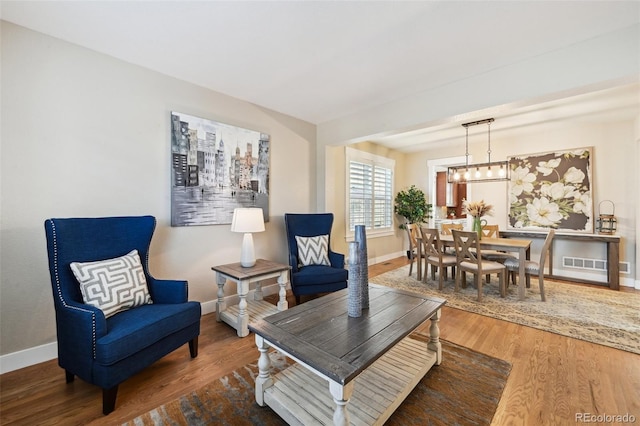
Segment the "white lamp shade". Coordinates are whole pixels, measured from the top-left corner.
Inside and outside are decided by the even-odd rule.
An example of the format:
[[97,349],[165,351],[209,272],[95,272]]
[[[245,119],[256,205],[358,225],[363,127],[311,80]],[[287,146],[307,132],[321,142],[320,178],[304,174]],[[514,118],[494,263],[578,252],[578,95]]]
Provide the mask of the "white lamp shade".
[[234,211],[231,228],[231,232],[244,233],[241,251],[241,258],[240,262],[242,267],[250,267],[254,266],[256,262],[252,234],[254,232],[261,232],[265,230],[263,212],[262,208],[236,208]]
[[231,232],[246,233],[261,232],[265,231],[263,212],[262,208],[236,208],[234,210],[231,228]]

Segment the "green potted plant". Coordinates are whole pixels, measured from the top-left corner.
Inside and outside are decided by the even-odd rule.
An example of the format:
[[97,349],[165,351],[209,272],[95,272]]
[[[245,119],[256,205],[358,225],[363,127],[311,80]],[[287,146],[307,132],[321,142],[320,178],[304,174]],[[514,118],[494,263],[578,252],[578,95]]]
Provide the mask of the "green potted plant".
[[406,229],[406,223],[423,223],[426,219],[431,218],[432,204],[427,203],[426,197],[423,191],[412,184],[411,187],[405,190],[398,192],[395,198],[394,212],[399,215],[405,217],[405,222],[400,224],[400,229]]
[[[413,185],[409,189],[398,192],[395,198],[394,212],[399,215],[405,217],[405,222],[401,223],[399,227],[402,229],[407,229],[406,224],[418,224],[423,222],[427,219],[431,217],[431,213],[432,205],[427,203],[424,192]],[[407,252],[407,258],[412,259],[414,255],[411,248],[411,240],[410,243],[410,248]]]

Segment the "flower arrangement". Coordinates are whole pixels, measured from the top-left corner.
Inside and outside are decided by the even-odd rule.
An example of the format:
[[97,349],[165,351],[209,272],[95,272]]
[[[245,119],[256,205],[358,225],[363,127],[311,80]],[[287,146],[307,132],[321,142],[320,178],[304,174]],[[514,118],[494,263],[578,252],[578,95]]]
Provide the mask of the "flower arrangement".
[[471,202],[464,200],[464,207],[466,212],[475,218],[479,218],[484,216],[493,214],[493,206],[489,204],[486,204],[484,200],[479,201]]

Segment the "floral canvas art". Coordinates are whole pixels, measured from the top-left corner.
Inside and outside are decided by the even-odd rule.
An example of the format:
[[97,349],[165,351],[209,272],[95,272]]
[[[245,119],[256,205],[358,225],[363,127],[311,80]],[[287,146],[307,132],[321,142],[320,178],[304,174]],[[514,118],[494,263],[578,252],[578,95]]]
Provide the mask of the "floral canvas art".
[[553,228],[557,230],[592,233],[594,224],[593,214],[591,160],[592,156],[592,148],[580,148],[571,150],[509,157],[509,164],[511,175],[508,194],[509,200],[509,219],[508,224],[510,229],[525,229],[529,230]]

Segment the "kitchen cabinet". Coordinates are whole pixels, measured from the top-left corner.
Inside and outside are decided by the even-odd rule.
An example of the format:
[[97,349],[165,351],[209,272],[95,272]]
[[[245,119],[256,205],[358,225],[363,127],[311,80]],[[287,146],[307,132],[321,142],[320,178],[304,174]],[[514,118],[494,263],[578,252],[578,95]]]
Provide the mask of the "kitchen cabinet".
[[452,208],[455,208],[455,213],[457,217],[463,216],[462,207],[462,202],[466,197],[466,184],[456,184],[448,183],[447,180],[446,172],[437,172],[436,177],[436,206],[444,206]]

